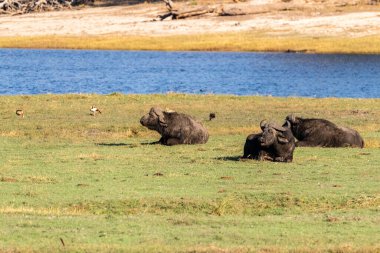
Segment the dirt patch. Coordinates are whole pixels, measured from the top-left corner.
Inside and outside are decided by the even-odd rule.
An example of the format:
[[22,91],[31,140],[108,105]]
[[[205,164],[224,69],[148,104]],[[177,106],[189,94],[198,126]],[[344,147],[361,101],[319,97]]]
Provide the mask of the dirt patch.
[[10,183],[18,182],[18,180],[14,178],[6,177],[0,177],[0,182],[12,182]]

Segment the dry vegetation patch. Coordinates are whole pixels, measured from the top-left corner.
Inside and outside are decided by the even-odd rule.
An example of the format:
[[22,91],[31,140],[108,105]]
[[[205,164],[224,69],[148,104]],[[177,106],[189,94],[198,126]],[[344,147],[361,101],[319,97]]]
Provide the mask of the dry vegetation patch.
[[[194,1],[190,2],[176,2],[178,9],[207,9],[217,10],[215,15],[205,15],[176,20],[153,21],[159,15],[167,10],[162,2],[158,3],[89,8],[60,12],[39,13],[34,15],[14,16],[0,16],[0,47],[37,48],[105,49],[138,50],[208,50],[231,51],[264,51],[337,53],[379,53],[380,19],[378,15],[380,8],[379,2],[353,1],[344,0],[340,1],[291,1],[287,2],[279,1],[249,1],[234,3],[229,1],[211,2]],[[220,15],[222,9],[225,15]]]

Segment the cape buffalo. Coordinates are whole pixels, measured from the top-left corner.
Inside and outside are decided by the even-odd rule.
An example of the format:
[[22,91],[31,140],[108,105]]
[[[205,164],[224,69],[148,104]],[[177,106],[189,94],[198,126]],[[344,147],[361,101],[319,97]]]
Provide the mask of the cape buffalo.
[[295,147],[295,139],[291,131],[288,127],[282,127],[272,123],[266,123],[264,119],[260,124],[261,130],[262,128],[262,133],[254,134],[249,135],[246,140],[244,147],[244,153],[243,158],[248,158],[260,160],[266,160],[278,162],[292,162],[293,158],[293,154]]
[[158,142],[164,145],[191,144],[202,144],[207,142],[209,135],[207,129],[200,123],[196,121],[191,117],[185,114],[179,113],[173,111],[169,112],[165,111],[158,107],[152,107],[149,113],[144,116],[140,119],[140,123],[144,126],[151,130],[154,130],[161,134],[161,138]]
[[352,129],[335,125],[335,124],[327,120],[323,119],[313,119],[315,118],[307,119],[297,117],[292,114],[286,117],[286,121],[290,122],[291,128],[293,134],[297,139],[296,146],[325,147],[355,147],[364,148],[364,142],[362,138],[358,132]]

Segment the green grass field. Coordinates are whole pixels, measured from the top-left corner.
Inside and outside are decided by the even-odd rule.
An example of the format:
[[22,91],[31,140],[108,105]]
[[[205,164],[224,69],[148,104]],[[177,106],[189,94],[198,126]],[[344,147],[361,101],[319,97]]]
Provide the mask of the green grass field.
[[[159,95],[68,95],[0,96],[0,192],[0,252],[338,252],[380,252],[380,99],[347,99],[279,98],[271,97],[173,94]],[[296,148],[293,164],[251,161],[239,161],[246,136],[259,130],[259,122],[264,118],[282,123],[286,115],[291,113],[307,117],[321,117],[358,130],[366,142],[365,149],[337,148]],[[210,139],[206,145],[186,145],[170,147],[145,144],[159,139],[159,135],[139,125],[139,118],[155,105],[194,115],[209,129]],[[104,112],[95,117],[89,115],[89,108],[94,104]],[[25,118],[16,117],[15,112],[19,108],[25,109]],[[216,112],[216,120],[208,121],[209,112]]]

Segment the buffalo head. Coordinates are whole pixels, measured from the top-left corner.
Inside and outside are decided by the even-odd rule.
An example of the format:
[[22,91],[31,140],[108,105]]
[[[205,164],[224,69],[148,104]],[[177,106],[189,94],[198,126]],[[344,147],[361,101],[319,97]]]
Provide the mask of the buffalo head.
[[266,147],[268,147],[272,145],[276,142],[283,144],[289,143],[289,141],[284,134],[285,131],[287,131],[287,127],[289,126],[289,122],[287,120],[287,124],[288,123],[286,127],[277,125],[278,124],[272,123],[268,123],[264,120],[260,122],[260,126],[262,130],[262,135],[260,139],[261,146]]
[[140,122],[141,124],[149,129],[153,130],[160,131],[160,129],[167,126],[165,119],[164,112],[161,108],[157,107],[152,107],[148,114],[144,115],[140,120]]

